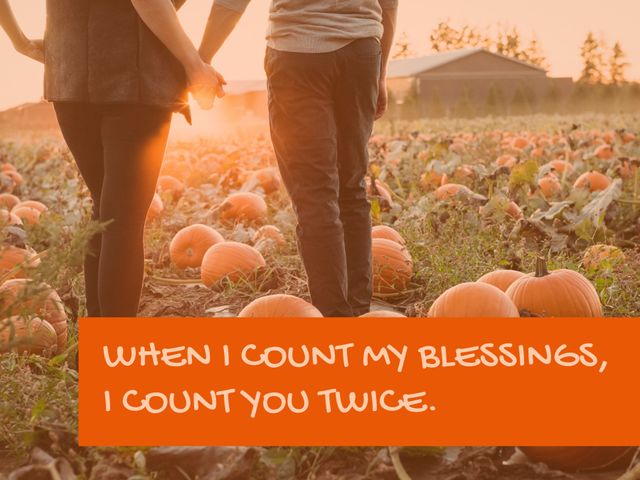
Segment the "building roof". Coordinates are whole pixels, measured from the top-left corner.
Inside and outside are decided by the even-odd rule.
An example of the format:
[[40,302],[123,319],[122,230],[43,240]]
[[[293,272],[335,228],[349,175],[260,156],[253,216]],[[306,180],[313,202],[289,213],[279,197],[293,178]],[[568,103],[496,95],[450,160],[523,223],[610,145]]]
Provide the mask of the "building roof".
[[513,62],[520,64],[535,70],[546,71],[539,67],[508,56],[486,50],[482,48],[470,48],[438,53],[421,57],[410,58],[394,60],[390,61],[388,74],[390,78],[399,78],[415,76],[429,71],[439,67],[476,54],[482,52]]

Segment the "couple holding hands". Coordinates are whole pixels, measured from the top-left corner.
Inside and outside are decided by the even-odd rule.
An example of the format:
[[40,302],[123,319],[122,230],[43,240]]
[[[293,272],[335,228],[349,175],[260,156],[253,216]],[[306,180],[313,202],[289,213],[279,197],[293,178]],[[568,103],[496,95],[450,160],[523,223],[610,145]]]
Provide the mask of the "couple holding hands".
[[[215,98],[224,96],[225,79],[210,65],[213,58],[240,19],[250,0],[215,0],[198,50],[181,27],[176,11],[186,0],[48,0],[45,41],[27,39],[10,9],[9,0],[0,0],[0,23],[19,52],[45,64],[45,98],[52,102],[65,140],[92,195],[94,220],[109,222],[104,232],[93,237],[84,266],[88,317],[120,317],[137,315],[143,277],[143,238],[145,218],[153,196],[165,150],[172,114],[177,112],[189,117],[188,97],[189,91],[202,108],[212,108]],[[271,136],[280,172],[296,212],[298,245],[307,275],[312,303],[326,316],[357,316],[369,311],[371,296],[371,222],[365,180],[368,164],[368,142],[375,120],[384,114],[387,104],[386,69],[393,40],[398,0],[271,0],[265,67],[267,78]]]

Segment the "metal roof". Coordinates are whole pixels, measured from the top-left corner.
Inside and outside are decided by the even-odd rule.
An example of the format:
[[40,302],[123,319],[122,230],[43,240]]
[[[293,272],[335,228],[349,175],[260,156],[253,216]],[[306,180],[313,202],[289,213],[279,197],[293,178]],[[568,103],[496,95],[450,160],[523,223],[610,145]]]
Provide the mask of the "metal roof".
[[389,68],[388,73],[390,78],[396,78],[411,77],[434,69],[441,66],[473,55],[482,52],[487,53],[506,60],[520,64],[535,70],[544,71],[544,69],[526,62],[481,48],[470,48],[438,53],[421,57],[393,60],[389,62]]

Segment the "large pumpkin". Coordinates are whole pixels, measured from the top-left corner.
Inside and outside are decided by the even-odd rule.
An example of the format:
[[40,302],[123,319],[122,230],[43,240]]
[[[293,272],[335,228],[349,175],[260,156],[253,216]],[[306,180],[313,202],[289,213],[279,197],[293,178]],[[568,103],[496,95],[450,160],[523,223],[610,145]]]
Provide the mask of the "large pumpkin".
[[398,293],[404,291],[407,287],[413,273],[413,263],[410,255],[407,249],[394,241],[383,238],[373,238],[372,243],[373,269],[373,289],[375,293]]
[[519,447],[532,461],[546,463],[550,468],[555,469],[573,472],[577,471],[600,470],[620,468],[627,467],[632,459],[637,447],[588,447]]
[[229,241],[218,243],[209,248],[205,254],[201,266],[201,277],[202,281],[206,286],[210,287],[214,285],[224,278],[234,282],[246,277],[256,270],[267,265],[261,253],[252,247],[241,243]]
[[283,294],[276,294],[262,297],[255,300],[249,304],[239,313],[239,317],[281,318],[288,317],[322,317],[321,312],[309,303],[295,296]]
[[13,246],[4,246],[0,248],[0,278],[12,272],[9,278],[24,278],[26,275],[25,270],[37,267],[40,263],[39,258],[34,259],[35,254],[28,250]]
[[27,317],[34,315],[48,322],[56,331],[58,352],[63,351],[66,345],[68,333],[68,320],[63,303],[56,291],[46,284],[37,284],[26,279],[15,279],[5,282],[0,288],[0,315],[5,316],[20,316]]
[[574,188],[588,188],[592,192],[604,190],[609,187],[611,183],[611,179],[607,176],[599,172],[595,171],[591,171],[583,174],[579,177],[574,184]]
[[401,245],[405,245],[406,243],[404,239],[397,231],[390,227],[385,225],[379,225],[372,228],[372,238],[384,238],[395,242]]
[[58,350],[56,330],[46,321],[36,317],[13,316],[0,321],[0,353],[7,351],[13,351],[19,353],[36,354],[44,356],[52,356]]
[[170,244],[170,257],[173,264],[179,269],[194,268],[200,267],[205,254],[210,247],[225,240],[215,229],[208,226],[200,224],[195,224],[184,228],[175,235]]
[[543,258],[539,258],[536,265],[536,272],[527,275],[514,282],[508,289],[506,293],[512,300],[520,311],[525,310],[532,314],[549,317],[602,317],[602,306],[597,292],[592,284],[583,276],[577,272],[566,269],[562,269],[549,272],[547,268],[546,262]]
[[220,218],[224,221],[232,222],[239,221],[263,221],[267,215],[267,206],[262,197],[254,193],[248,192],[240,192],[229,195],[220,206]]
[[525,274],[518,271],[505,269],[501,269],[486,274],[477,280],[479,282],[486,283],[494,286],[505,292],[511,285],[515,281],[525,276]]
[[518,309],[507,295],[497,287],[486,283],[470,282],[457,285],[444,292],[433,304],[428,313],[428,317],[449,318],[480,317],[489,317],[512,318],[519,317]]

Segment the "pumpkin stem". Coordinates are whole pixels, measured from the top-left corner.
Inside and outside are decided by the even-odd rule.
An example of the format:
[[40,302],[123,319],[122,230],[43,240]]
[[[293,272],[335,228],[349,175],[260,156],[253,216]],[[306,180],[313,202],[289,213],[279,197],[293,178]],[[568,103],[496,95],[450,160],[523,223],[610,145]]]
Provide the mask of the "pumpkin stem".
[[536,270],[535,277],[539,278],[542,277],[549,275],[549,271],[548,271],[546,259],[542,257],[538,257],[536,261]]

